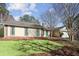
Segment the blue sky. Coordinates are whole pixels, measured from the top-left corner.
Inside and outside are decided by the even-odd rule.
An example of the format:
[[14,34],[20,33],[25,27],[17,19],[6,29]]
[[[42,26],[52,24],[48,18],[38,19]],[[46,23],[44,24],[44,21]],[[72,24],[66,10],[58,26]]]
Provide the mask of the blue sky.
[[[26,14],[34,16],[36,19],[39,19],[39,21],[42,21],[38,18],[40,18],[40,14],[41,16],[45,11],[50,10],[52,10],[53,9],[51,5],[52,4],[44,3],[7,3],[7,8],[10,12],[11,15],[14,15],[12,16],[16,19],[14,20],[19,20],[19,17],[25,15]],[[60,22],[59,25],[62,25]]]
[[28,4],[24,3],[26,4],[22,3],[16,4],[18,3],[14,4],[15,3],[11,4],[7,4],[7,8],[10,12],[11,16],[12,14],[17,21],[21,15],[22,16],[25,14],[31,15],[37,18],[39,18],[40,15],[47,10],[51,8],[51,5],[49,4],[44,4],[43,3],[41,4],[42,3],[38,4],[31,3],[33,4]]

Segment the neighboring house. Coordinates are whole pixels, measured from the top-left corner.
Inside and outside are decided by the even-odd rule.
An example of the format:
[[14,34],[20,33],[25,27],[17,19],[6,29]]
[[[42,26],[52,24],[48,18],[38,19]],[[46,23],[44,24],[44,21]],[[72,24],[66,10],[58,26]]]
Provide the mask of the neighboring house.
[[61,33],[59,28],[55,28],[52,33],[52,37],[61,37]]
[[62,38],[69,38],[68,33],[66,27],[62,27],[61,29],[60,27],[60,32],[62,32],[63,33]]
[[13,19],[11,19],[10,16],[7,20],[3,21],[4,32],[4,36],[2,37],[7,38],[18,38],[16,37],[21,38],[29,38],[32,37],[30,38],[35,37],[49,37],[50,34],[50,30],[45,28],[42,26],[36,23],[32,23],[26,22],[16,21]]
[[69,38],[68,33],[65,26],[60,26],[62,27],[58,27],[53,30],[53,34],[52,35],[53,37],[57,37],[68,38],[68,36]]

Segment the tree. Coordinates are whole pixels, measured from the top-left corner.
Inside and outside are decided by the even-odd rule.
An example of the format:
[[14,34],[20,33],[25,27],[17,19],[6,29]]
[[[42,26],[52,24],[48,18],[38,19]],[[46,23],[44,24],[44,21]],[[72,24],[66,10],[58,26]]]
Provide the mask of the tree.
[[79,14],[74,18],[73,25],[73,29],[76,33],[75,34],[75,39],[78,40],[79,40]]
[[0,13],[1,23],[3,20],[2,21],[3,17],[6,17],[4,16],[9,14],[9,11],[6,9],[2,7],[0,7]]
[[39,21],[35,19],[35,17],[27,15],[23,15],[25,16],[20,17],[20,21],[28,22],[39,23]]
[[75,31],[74,33],[73,28],[72,24],[73,26],[73,21],[75,17],[79,12],[79,4],[77,3],[65,3],[61,4],[53,4],[53,8],[56,10],[54,11],[58,13],[56,14],[61,18],[64,23],[64,25],[65,25],[68,32],[69,38],[70,40],[74,40],[74,35]]
[[1,38],[4,34],[4,30],[3,23],[5,15],[9,15],[9,12],[6,8],[6,4],[4,3],[0,3],[0,36]]
[[5,15],[9,15],[9,12],[6,8],[6,4],[5,3],[1,3],[0,6],[0,20],[1,24],[4,20],[3,20],[5,16]]
[[51,9],[52,10],[47,10],[46,12],[41,15],[41,19],[42,21],[46,26],[47,27],[49,28],[51,33],[50,34],[51,38],[52,36],[54,28],[57,26],[58,21],[56,13]]

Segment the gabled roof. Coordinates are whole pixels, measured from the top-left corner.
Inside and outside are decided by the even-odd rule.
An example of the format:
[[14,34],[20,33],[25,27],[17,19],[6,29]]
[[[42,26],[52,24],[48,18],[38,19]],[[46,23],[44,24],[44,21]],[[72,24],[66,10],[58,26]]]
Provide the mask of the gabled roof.
[[5,20],[4,25],[11,26],[21,27],[25,27],[38,28],[44,28],[42,26],[36,23],[23,22],[19,21],[6,21]]
[[[37,23],[27,22],[23,22],[14,20],[14,18],[10,15],[4,15],[6,16],[2,19],[4,20],[2,21],[4,25],[9,26],[21,27],[25,27],[38,28],[43,28],[43,26],[41,26],[41,25]],[[1,24],[2,24],[2,23],[1,22]]]

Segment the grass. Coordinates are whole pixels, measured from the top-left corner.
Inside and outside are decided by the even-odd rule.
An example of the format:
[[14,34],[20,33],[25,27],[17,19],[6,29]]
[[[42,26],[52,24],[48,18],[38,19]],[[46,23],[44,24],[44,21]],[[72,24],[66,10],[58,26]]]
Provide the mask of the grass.
[[[61,48],[63,45],[62,44],[51,41],[45,40],[25,40],[27,41],[23,40],[18,40],[20,41],[0,41],[0,56],[15,56],[24,55],[28,55],[34,53],[47,52],[51,50],[55,50]],[[18,50],[19,47],[21,47],[20,44],[25,44],[24,47],[26,47],[27,51],[25,52]]]
[[14,49],[15,44],[19,43],[17,42],[19,41],[0,41],[0,56],[13,56],[18,55],[23,53],[20,51],[16,51],[18,50]]

